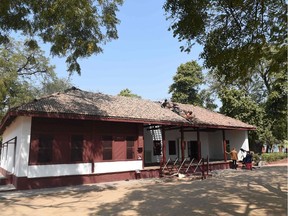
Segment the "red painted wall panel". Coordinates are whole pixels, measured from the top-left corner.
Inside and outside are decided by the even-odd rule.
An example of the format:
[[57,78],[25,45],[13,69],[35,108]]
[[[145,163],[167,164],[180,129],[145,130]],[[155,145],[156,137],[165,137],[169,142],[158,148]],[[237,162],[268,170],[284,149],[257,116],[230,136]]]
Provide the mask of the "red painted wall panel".
[[[42,135],[51,135],[53,138],[53,158],[51,163],[54,164],[71,163],[71,135],[83,135],[83,162],[95,162],[103,160],[102,151],[103,153],[101,138],[103,136],[113,136],[114,139],[113,144],[113,153],[119,160],[126,160],[126,142],[120,141],[121,136],[124,140],[128,136],[135,136],[139,141],[139,131],[143,130],[143,125],[134,123],[108,122],[103,121],[81,120],[60,119],[46,118],[36,118],[35,116],[32,120],[30,153],[29,156],[29,164],[37,164],[39,143],[38,139]],[[140,132],[141,141],[142,143],[142,135]]]

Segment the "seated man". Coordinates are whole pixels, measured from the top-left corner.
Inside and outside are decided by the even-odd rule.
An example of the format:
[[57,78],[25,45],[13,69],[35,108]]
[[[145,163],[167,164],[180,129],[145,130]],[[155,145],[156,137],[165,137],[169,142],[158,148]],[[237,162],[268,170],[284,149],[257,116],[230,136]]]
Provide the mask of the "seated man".
[[245,159],[245,164],[246,168],[252,170],[252,164],[253,156],[250,151],[248,151]]

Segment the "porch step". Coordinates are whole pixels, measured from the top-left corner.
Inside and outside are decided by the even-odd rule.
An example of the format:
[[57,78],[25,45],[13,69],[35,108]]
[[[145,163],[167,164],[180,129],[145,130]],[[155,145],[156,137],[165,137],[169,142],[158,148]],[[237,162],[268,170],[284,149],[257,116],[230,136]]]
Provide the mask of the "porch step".
[[6,184],[8,185],[0,185],[0,193],[3,192],[13,191],[16,190],[15,186],[11,184]]
[[0,187],[2,185],[6,185],[11,184],[11,175],[9,175],[6,177],[0,174]]

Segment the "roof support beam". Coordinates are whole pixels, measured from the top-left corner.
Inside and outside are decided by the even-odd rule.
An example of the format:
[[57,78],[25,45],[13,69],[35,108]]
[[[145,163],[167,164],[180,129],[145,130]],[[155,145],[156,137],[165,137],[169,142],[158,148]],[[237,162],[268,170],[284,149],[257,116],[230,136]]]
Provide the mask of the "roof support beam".
[[201,145],[200,136],[200,132],[198,128],[197,133],[197,138],[198,152],[198,160],[202,159],[201,158]]
[[184,161],[185,157],[185,149],[184,134],[183,128],[182,126],[180,130],[181,134],[181,140],[180,138],[181,146],[181,157],[182,163]]
[[162,126],[161,133],[162,131],[162,164],[163,166],[166,162],[166,141],[165,130],[165,126]]
[[225,130],[222,130],[223,143],[223,147],[224,161],[226,162],[227,161],[226,148],[226,141],[225,134]]

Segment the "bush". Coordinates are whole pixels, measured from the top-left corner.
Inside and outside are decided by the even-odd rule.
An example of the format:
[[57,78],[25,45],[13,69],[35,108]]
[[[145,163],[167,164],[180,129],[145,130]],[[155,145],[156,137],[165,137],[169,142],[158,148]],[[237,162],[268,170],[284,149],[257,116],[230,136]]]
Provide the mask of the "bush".
[[280,160],[285,158],[288,156],[284,153],[280,152],[277,152],[273,153],[264,153],[261,155],[262,161],[270,162]]
[[261,157],[257,154],[253,154],[253,160],[256,165],[258,165],[259,161],[260,163]]

